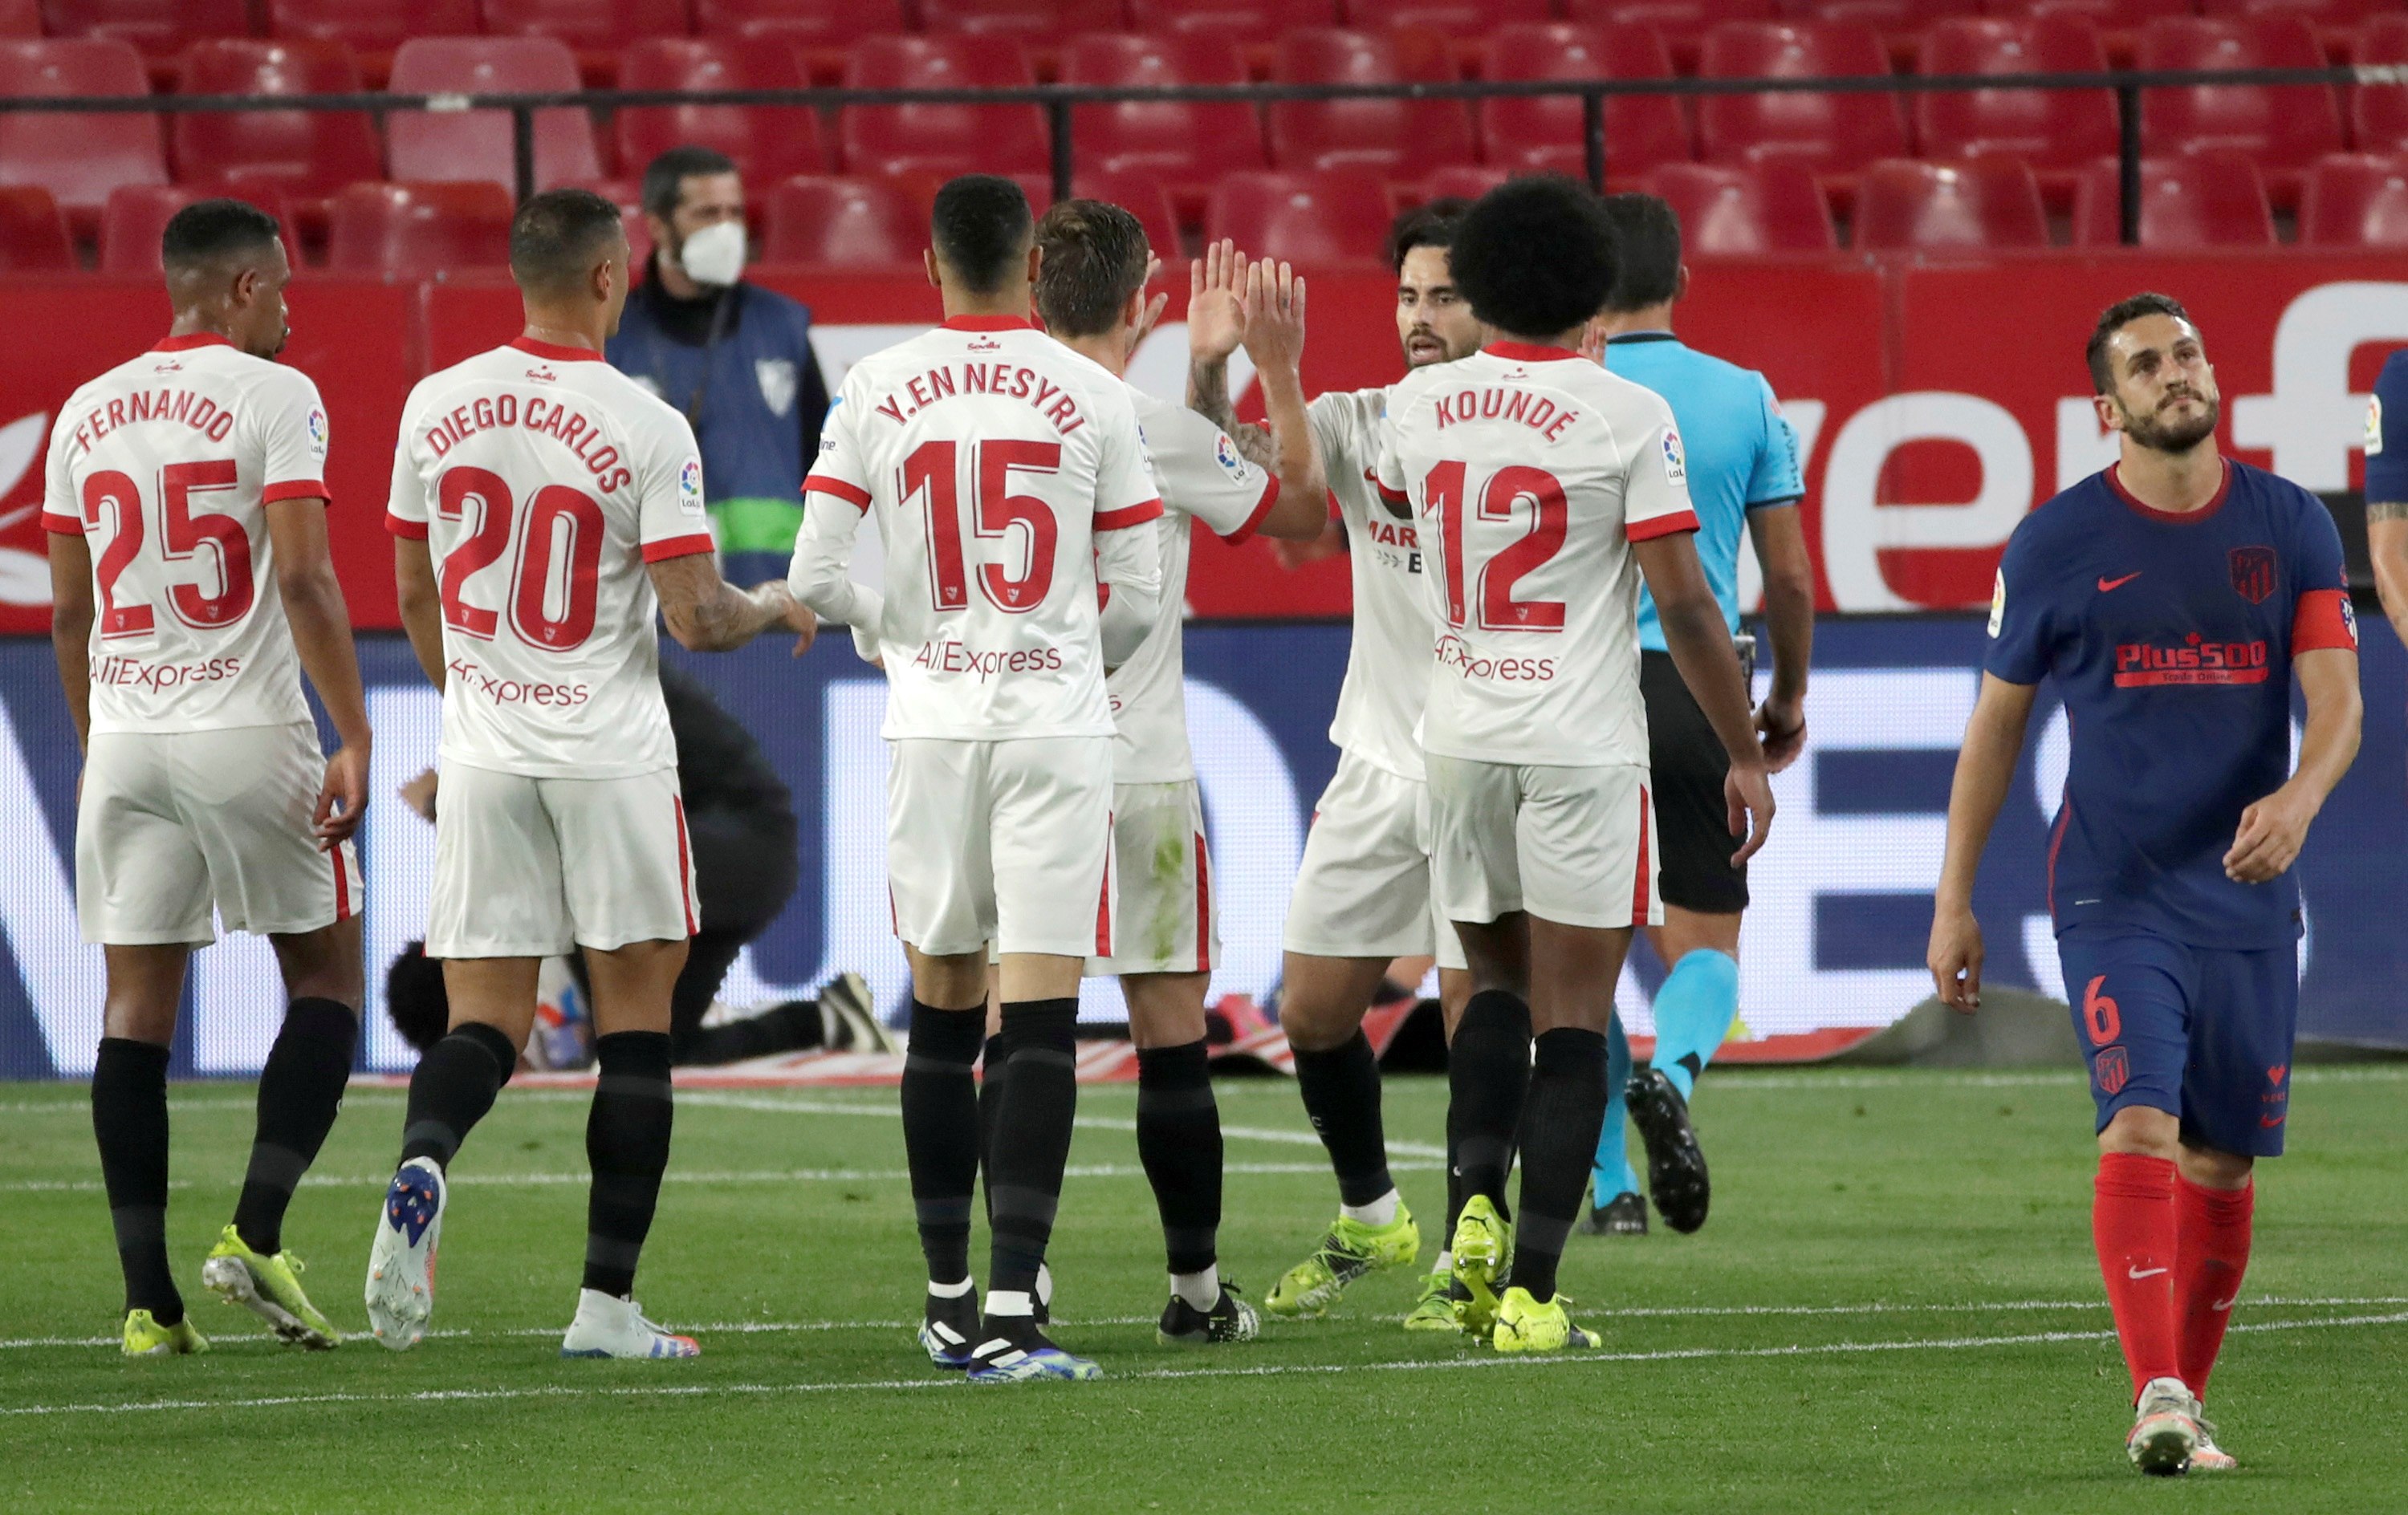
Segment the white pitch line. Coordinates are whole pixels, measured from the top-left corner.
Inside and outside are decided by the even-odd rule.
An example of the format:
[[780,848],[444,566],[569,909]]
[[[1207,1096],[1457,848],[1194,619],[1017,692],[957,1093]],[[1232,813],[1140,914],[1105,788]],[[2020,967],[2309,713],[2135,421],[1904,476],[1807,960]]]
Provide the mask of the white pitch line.
[[[854,1170],[834,1169],[681,1171],[672,1166],[664,1176],[665,1184],[736,1185],[811,1182],[888,1182],[908,1180],[908,1169]],[[591,1177],[588,1171],[511,1174],[481,1174],[471,1171],[450,1178],[452,1186],[538,1187],[586,1184]],[[88,1193],[104,1191],[101,1179],[29,1179],[0,1181],[0,1193]],[[1223,1173],[1235,1176],[1319,1175],[1327,1172],[1326,1163],[1224,1163]],[[336,1176],[310,1174],[302,1179],[301,1187],[348,1189],[382,1188],[391,1176]],[[1146,1176],[1139,1164],[1071,1165],[1065,1169],[1065,1178],[1123,1179]],[[1434,1172],[1442,1170],[1442,1162],[1390,1163],[1391,1172]],[[168,1183],[172,1190],[222,1189],[232,1185],[179,1179]]]
[[[1354,1364],[1295,1364],[1119,1371],[1111,1376],[1133,1381],[1327,1375],[1369,1372],[1442,1372],[1491,1368],[1534,1368],[1588,1365],[1761,1359],[1926,1351],[1943,1351],[2114,1339],[2113,1331],[2087,1330],[1898,1340],[1524,1356],[1475,1356]],[[195,1399],[0,1407],[0,1416],[115,1415],[163,1411],[288,1408],[352,1403],[409,1404],[569,1398],[652,1398],[956,1389],[967,1385],[964,1378],[949,1377],[882,1380],[594,1387],[551,1385],[507,1389],[429,1390],[394,1395],[344,1392],[222,1400]],[[2229,1327],[2234,1333],[2315,1330],[2408,1323],[2408,1312],[2277,1322],[2246,1322]]]
[[[1906,1303],[1874,1302],[1825,1306],[1640,1307],[1614,1308],[1599,1312],[1604,1319],[1700,1319],[1732,1317],[1805,1317],[2104,1310],[2103,1299],[2078,1300],[2020,1300],[1959,1303]],[[813,1334],[840,1331],[912,1330],[918,1322],[897,1320],[750,1321],[679,1325],[679,1331],[698,1336],[775,1334]],[[2252,1308],[2408,1307],[2408,1295],[2395,1296],[2272,1296],[2243,1301]],[[0,1350],[119,1345],[117,1336],[0,1338]],[[458,1328],[426,1333],[429,1338],[464,1338],[473,1336],[530,1337],[556,1335],[559,1327],[542,1326],[476,1330]],[[1154,1324],[1156,1316],[1059,1318],[1059,1323],[1071,1327]],[[212,1345],[281,1349],[282,1344],[263,1336],[224,1338]],[[372,1340],[366,1333],[351,1333],[347,1340]]]

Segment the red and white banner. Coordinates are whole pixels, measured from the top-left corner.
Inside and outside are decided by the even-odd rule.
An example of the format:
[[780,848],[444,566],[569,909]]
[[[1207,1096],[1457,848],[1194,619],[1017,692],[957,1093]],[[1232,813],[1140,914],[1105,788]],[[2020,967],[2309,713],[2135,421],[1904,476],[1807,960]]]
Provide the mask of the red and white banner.
[[[1806,446],[1809,492],[1804,509],[1824,607],[1850,612],[1957,607],[1985,603],[2001,544],[2024,511],[2113,457],[2092,414],[2082,352],[2097,313],[2120,296],[2151,288],[2183,299],[2200,324],[2223,390],[2226,446],[2316,491],[2349,489],[2358,480],[2365,394],[2386,350],[2408,342],[2408,287],[2392,260],[2281,252],[2187,256],[2109,251],[1928,259],[1754,260],[1698,264],[1678,322],[1692,344],[1767,373]],[[293,286],[294,337],[285,357],[318,381],[331,418],[336,553],[355,620],[365,627],[395,625],[389,548],[380,523],[399,407],[417,377],[516,335],[516,293],[485,275],[418,287],[315,274]],[[75,386],[156,341],[168,319],[164,294],[152,281],[20,275],[0,287],[0,322],[24,335],[0,379],[0,632],[47,629],[49,589],[38,508],[44,450],[53,416]],[[1311,390],[1384,384],[1400,372],[1390,281],[1373,272],[1313,278],[1306,378]],[[753,277],[811,304],[831,389],[853,361],[934,322],[936,293],[919,279],[860,277],[806,279],[766,268]],[[1189,590],[1195,613],[1207,617],[1341,616],[1349,601],[1342,560],[1286,573],[1260,541],[1234,549],[1200,536]],[[1174,306],[1130,375],[1140,386],[1175,395],[1184,378],[1183,279],[1169,280]]]

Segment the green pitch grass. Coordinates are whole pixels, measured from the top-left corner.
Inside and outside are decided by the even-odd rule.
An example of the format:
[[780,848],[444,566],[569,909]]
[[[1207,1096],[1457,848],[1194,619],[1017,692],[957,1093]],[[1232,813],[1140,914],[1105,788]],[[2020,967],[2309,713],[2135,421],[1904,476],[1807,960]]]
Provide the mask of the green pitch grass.
[[[972,1389],[930,1368],[910,1337],[921,1285],[892,1091],[681,1095],[675,1160],[638,1291],[653,1316],[701,1338],[698,1362],[562,1363],[553,1353],[575,1300],[584,1212],[583,1095],[509,1091],[457,1163],[432,1339],[406,1356],[358,1339],[327,1355],[280,1348],[196,1284],[203,1251],[230,1211],[250,1139],[249,1089],[218,1083],[177,1088],[171,1241],[193,1312],[218,1349],[202,1359],[125,1362],[115,1348],[120,1287],[80,1088],[0,1088],[7,1136],[0,1195],[0,1494],[15,1509],[304,1511],[931,1510],[1689,1511],[2362,1511],[2401,1507],[2401,1426],[2408,1422],[2408,1131],[2398,1068],[2302,1069],[2293,1108],[2292,1157],[2269,1166],[2248,1291],[2209,1402],[2240,1473],[2146,1483],[2123,1462],[2127,1390],[2089,1251],[2089,1105],[2077,1074],[1716,1073],[1698,1107],[1716,1180],[1712,1223],[1697,1237],[1573,1238],[1563,1281],[1607,1346],[1589,1359],[1516,1360],[1398,1330],[1415,1279],[1375,1276],[1322,1322],[1271,1324],[1258,1344],[1199,1352],[1157,1347],[1152,1323],[1166,1296],[1153,1204],[1135,1160],[1132,1090],[1087,1090],[1055,1246],[1060,1340],[1104,1364],[1105,1382]],[[1230,1173],[1224,1266],[1256,1297],[1312,1241],[1336,1198],[1290,1084],[1223,1080]],[[402,1115],[398,1092],[356,1091],[285,1231],[320,1306],[362,1330],[361,1270]],[[1444,1086],[1408,1079],[1387,1095],[1401,1182],[1434,1253],[1443,1182],[1433,1161]]]

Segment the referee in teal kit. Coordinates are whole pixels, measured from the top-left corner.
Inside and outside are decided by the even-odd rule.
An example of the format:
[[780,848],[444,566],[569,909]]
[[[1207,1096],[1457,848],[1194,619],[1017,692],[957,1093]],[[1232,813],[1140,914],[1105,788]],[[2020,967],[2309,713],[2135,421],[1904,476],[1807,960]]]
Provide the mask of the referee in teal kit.
[[[1648,929],[1653,947],[1670,970],[1654,1002],[1657,1037],[1651,1067],[1631,1077],[1628,1045],[1617,1020],[1609,1035],[1610,1103],[1596,1161],[1592,1213],[1581,1228],[1587,1234],[1643,1234],[1648,1222],[1624,1137],[1625,1099],[1648,1151],[1650,1194],[1668,1225],[1685,1234],[1704,1224],[1709,1202],[1708,1172],[1687,1114],[1695,1080],[1727,1035],[1738,1012],[1740,922],[1748,899],[1745,866],[1733,865],[1723,790],[1728,760],[1672,663],[1652,596],[1643,592],[1638,618],[1666,923]],[[1688,289],[1678,219],[1662,198],[1634,193],[1607,198],[1618,250],[1616,281],[1593,333],[1603,335],[1606,368],[1658,393],[1670,406],[1685,446],[1689,493],[1699,522],[1697,550],[1747,667],[1752,667],[1753,643],[1742,636],[1737,585],[1739,543],[1745,525],[1761,566],[1774,679],[1755,720],[1774,772],[1795,760],[1806,738],[1803,708],[1813,625],[1813,585],[1797,504],[1804,492],[1797,439],[1762,375],[1687,348],[1672,332],[1673,307]]]

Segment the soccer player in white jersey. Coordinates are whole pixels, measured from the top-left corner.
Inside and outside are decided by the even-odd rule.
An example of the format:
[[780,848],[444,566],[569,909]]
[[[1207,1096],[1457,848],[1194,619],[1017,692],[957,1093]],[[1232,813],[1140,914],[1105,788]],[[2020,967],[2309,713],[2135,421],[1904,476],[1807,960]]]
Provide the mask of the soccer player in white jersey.
[[[1251,463],[1220,427],[1186,407],[1129,390],[1166,512],[1155,524],[1163,583],[1154,628],[1134,656],[1107,677],[1114,722],[1114,867],[1118,889],[1114,954],[1089,960],[1087,973],[1120,977],[1139,1065],[1137,1148],[1158,1203],[1172,1291],[1157,1329],[1163,1344],[1194,1345],[1251,1340],[1260,1329],[1256,1310],[1220,1279],[1217,1251],[1223,1184],[1223,1140],[1208,1067],[1205,996],[1218,944],[1205,817],[1185,724],[1182,620],[1194,523],[1234,544],[1256,534],[1301,541],[1320,534],[1327,487],[1312,449],[1300,380],[1306,285],[1284,265],[1256,264],[1249,288],[1203,290],[1199,263],[1196,301],[1237,307],[1281,445],[1270,470]],[[1149,323],[1144,289],[1152,260],[1141,223],[1125,208],[1093,200],[1059,201],[1039,221],[1036,305],[1048,335],[1117,376],[1124,373]]]
[[[1326,393],[1312,400],[1309,420],[1351,551],[1354,623],[1349,661],[1329,737],[1341,750],[1336,773],[1318,800],[1287,916],[1281,1013],[1307,1112],[1327,1149],[1340,1188],[1340,1212],[1313,1251],[1275,1283],[1266,1305],[1275,1315],[1318,1317],[1356,1279],[1380,1268],[1410,1266],[1418,1259],[1421,1233],[1388,1173],[1377,1060],[1360,1023],[1393,959],[1436,955],[1448,1029],[1470,991],[1456,938],[1431,901],[1426,797],[1417,735],[1437,632],[1422,585],[1426,558],[1414,523],[1396,520],[1379,504],[1371,476],[1382,450],[1388,387]],[[1453,285],[1447,244],[1465,202],[1445,199],[1403,214],[1390,230],[1398,337],[1409,370],[1456,361],[1479,350],[1483,333]],[[1191,402],[1230,426],[1225,365],[1239,334],[1200,299],[1190,310]],[[1405,1323],[1411,1329],[1455,1330],[1450,1258],[1442,1251]],[[1448,1227],[1461,1201],[1451,1179]],[[1208,249],[1208,266],[1228,255]]]
[[[203,1281],[229,1301],[251,1307],[286,1341],[332,1349],[339,1335],[302,1293],[280,1230],[290,1197],[335,1120],[352,1061],[362,988],[361,882],[352,841],[365,799],[371,740],[346,607],[327,550],[326,412],[310,379],[272,361],[286,342],[289,264],[276,220],[246,203],[220,198],[184,207],[165,227],[161,251],[174,314],[167,339],[79,388],[60,410],[48,450],[43,522],[50,534],[54,645],[68,707],[85,753],[77,816],[77,898],[82,938],[104,945],[108,991],[93,1082],[94,1126],[127,1295],[122,1351],[135,1356],[206,1351],[170,1274],[164,1234],[169,1149],[165,1077],[190,951],[214,940],[211,908],[226,927],[268,936],[289,1001],[259,1081],[255,1139],[235,1215],[203,1265]],[[341,744],[325,757],[300,686],[306,670]]]
[[[1570,1324],[1555,1289],[1556,1264],[1579,1209],[1605,1106],[1606,1038],[1617,978],[1634,928],[1660,923],[1636,621],[1643,573],[1678,668],[1732,759],[1724,792],[1734,833],[1755,819],[1739,858],[1758,849],[1773,810],[1767,768],[1731,641],[1697,555],[1679,435],[1663,399],[1581,357],[1577,350],[1613,280],[1614,252],[1601,201],[1584,184],[1535,176],[1495,189],[1464,214],[1450,249],[1455,283],[1490,336],[1480,355],[1411,375],[1390,393],[1390,440],[1377,471],[1383,501],[1415,519],[1432,566],[1427,587],[1441,626],[1423,726],[1439,900],[1461,937],[1475,984],[1450,1048],[1451,1124],[1467,1198],[1450,1245],[1464,1322],[1502,1351],[1556,1351],[1595,1339]],[[1518,1139],[1523,1171],[1518,1235],[1510,1235],[1498,1208]]]
[[411,1079],[400,1162],[376,1228],[366,1291],[370,1323],[384,1346],[406,1351],[425,1334],[449,1164],[509,1076],[532,1027],[540,961],[582,947],[592,983],[598,1080],[586,1131],[593,1178],[582,1286],[562,1356],[649,1358],[694,1356],[696,1344],[653,1325],[629,1297],[671,1142],[671,992],[696,924],[693,875],[670,727],[658,679],[657,612],[685,648],[727,650],[782,624],[807,648],[816,622],[781,583],[742,593],[723,582],[714,562],[696,444],[684,418],[600,360],[627,296],[629,250],[615,206],[586,190],[560,189],[530,198],[512,221],[509,259],[526,315],[521,337],[422,380],[405,406],[388,506],[403,621],[422,666],[444,696],[437,853],[425,952],[442,961],[451,1030],[421,1060]]
[[[1031,326],[1026,318],[1038,260],[1027,200],[1010,179],[974,175],[950,180],[936,196],[926,265],[946,312],[942,326],[860,362],[847,377],[824,430],[790,578],[796,595],[829,621],[867,629],[890,682],[889,876],[895,920],[913,977],[910,1039],[901,1099],[916,1216],[929,1279],[920,1340],[935,1361],[985,1381],[1097,1378],[1096,1365],[1054,1347],[1038,1324],[1034,1296],[1058,1200],[1075,1110],[1074,1036],[1082,964],[1113,950],[1111,718],[1104,678],[1142,645],[1159,606],[1158,499],[1125,384]],[[1010,1051],[987,1153],[993,1252],[983,1321],[968,1273],[969,1210],[982,1149],[974,1069],[985,1034],[989,942],[999,948],[1000,1033]],[[871,515],[885,549],[883,583],[872,590],[848,579],[853,537]]]

